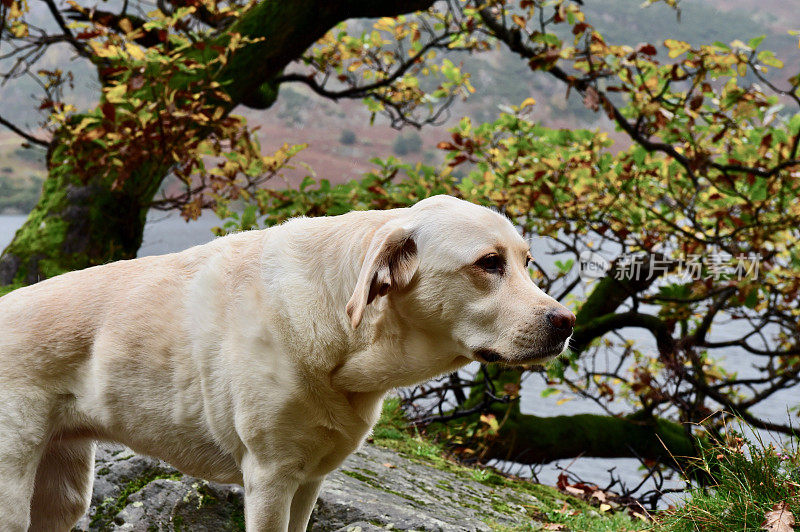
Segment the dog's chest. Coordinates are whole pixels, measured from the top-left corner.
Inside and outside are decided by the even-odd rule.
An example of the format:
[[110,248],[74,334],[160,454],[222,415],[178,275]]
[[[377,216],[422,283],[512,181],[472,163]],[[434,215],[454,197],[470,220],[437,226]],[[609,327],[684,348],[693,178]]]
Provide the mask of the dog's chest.
[[313,471],[308,472],[310,476],[323,476],[334,470],[357,448],[361,445],[377,420],[381,410],[383,393],[347,395],[347,407],[342,409],[341,405],[333,411],[327,411],[332,423],[327,423],[323,426],[318,425],[308,431],[307,435],[313,435],[314,440],[320,444],[316,446],[316,459],[309,462],[314,464]]

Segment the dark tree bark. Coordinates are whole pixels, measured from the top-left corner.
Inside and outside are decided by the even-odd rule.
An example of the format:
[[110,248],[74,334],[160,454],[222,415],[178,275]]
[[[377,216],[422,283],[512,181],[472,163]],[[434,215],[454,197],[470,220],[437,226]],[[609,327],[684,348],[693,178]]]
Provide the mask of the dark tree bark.
[[638,458],[656,461],[674,468],[686,466],[685,459],[696,454],[693,443],[679,423],[655,418],[640,413],[620,418],[604,415],[584,414],[544,417],[522,414],[512,415],[503,427],[499,438],[492,443],[487,457],[529,464],[545,463],[580,456],[610,458]]
[[[12,241],[0,256],[0,286],[16,286],[30,284],[63,272],[135,256],[140,246],[147,212],[155,195],[171,168],[170,161],[150,160],[133,169],[131,175],[120,188],[113,189],[114,176],[85,180],[71,174],[58,144],[69,140],[56,135],[48,151],[48,174],[40,200]],[[339,22],[350,18],[392,16],[427,8],[434,0],[356,0],[344,1],[300,0],[264,0],[247,12],[223,33],[214,37],[215,43],[225,42],[234,31],[248,38],[264,38],[237,51],[220,74],[218,79],[232,100],[226,104],[228,111],[240,104],[258,108],[268,108],[277,98],[278,86],[273,81],[289,63],[297,58],[329,29]],[[82,161],[68,161],[71,165],[80,166]]]
[[[465,417],[458,417],[448,429],[457,430],[466,420],[470,424],[477,421],[482,413],[492,413],[500,424],[498,434],[489,440],[482,459],[492,458],[529,464],[545,463],[578,456],[616,458],[636,458],[653,460],[674,468],[685,467],[687,457],[696,456],[694,442],[681,424],[654,416],[648,412],[642,411],[626,416],[584,414],[543,417],[521,413],[519,399],[506,403],[494,402],[481,409],[480,404],[484,400],[485,388],[482,383],[473,387],[467,400],[461,407],[466,410],[477,407],[480,411]],[[507,385],[520,386],[521,370],[494,366],[487,368],[488,376],[498,394]],[[440,421],[430,424],[432,431],[438,432],[444,429]]]

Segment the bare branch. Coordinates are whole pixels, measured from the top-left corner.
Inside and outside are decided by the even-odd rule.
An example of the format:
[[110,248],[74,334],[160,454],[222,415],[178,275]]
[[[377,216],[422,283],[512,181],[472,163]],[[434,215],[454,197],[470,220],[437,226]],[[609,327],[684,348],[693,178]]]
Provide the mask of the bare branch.
[[675,342],[666,323],[656,316],[634,312],[627,312],[616,314],[609,314],[594,319],[577,327],[573,335],[573,350],[580,353],[593,339],[601,337],[611,331],[627,327],[638,327],[648,329],[656,339],[659,351],[663,354],[671,353],[675,347]]
[[86,58],[92,58],[92,54],[87,50],[86,46],[75,38],[62,15],[60,11],[56,5],[54,0],[45,0],[45,1],[58,25],[61,29],[67,41],[71,44],[78,54]]
[[4,118],[0,115],[0,124],[1,124],[9,129],[26,140],[27,142],[45,147],[49,147],[51,142],[46,140],[40,139],[26,132],[14,124]]
[[703,318],[692,337],[688,338],[691,342],[703,343],[716,315],[723,307],[729,298],[736,293],[736,288],[732,287],[728,287],[713,304]]

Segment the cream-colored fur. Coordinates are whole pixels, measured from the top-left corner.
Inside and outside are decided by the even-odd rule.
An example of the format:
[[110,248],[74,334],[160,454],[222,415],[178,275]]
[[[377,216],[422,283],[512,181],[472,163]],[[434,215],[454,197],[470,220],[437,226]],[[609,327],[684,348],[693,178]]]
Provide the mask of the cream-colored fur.
[[[295,219],[269,230],[238,233],[179,253],[118,262],[58,276],[0,297],[0,531],[68,531],[86,509],[91,491],[95,440],[111,440],[167,461],[186,473],[214,481],[243,483],[246,495],[247,531],[304,531],[322,479],[362,442],[376,420],[385,392],[454,370],[477,358],[519,363],[548,359],[561,351],[572,327],[555,330],[549,323],[546,312],[570,313],[534,286],[524,265],[529,248],[507,219],[488,209],[440,195],[402,210],[355,212],[336,217]],[[486,269],[480,259],[492,253],[505,257],[503,271]]]

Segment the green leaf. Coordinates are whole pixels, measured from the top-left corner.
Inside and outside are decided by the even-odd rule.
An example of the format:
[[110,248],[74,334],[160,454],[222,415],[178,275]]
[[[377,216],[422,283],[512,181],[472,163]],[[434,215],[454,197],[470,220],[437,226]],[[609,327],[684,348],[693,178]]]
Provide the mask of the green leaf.
[[748,46],[753,49],[757,48],[765,38],[767,36],[765,35],[760,35],[762,36],[755,37],[749,40],[748,42]]
[[556,394],[560,393],[560,390],[556,388],[549,387],[541,391],[541,397],[545,398],[550,396]]
[[758,177],[753,185],[750,189],[750,198],[754,201],[764,201],[767,197],[767,179],[760,177]]
[[749,308],[754,309],[758,302],[758,288],[753,288],[748,294],[745,299],[744,304]]
[[242,214],[241,221],[241,229],[244,230],[250,229],[256,225],[256,205],[252,204],[246,206]]
[[554,263],[561,273],[567,273],[573,268],[574,264],[574,259],[570,259],[564,262],[558,260]]
[[307,188],[315,184],[315,182],[314,178],[310,176],[306,176],[303,180],[299,186],[299,190],[305,192]]
[[784,64],[781,60],[777,59],[774,55],[774,53],[768,50],[765,50],[758,53],[757,57],[759,62],[763,63],[765,65],[772,66],[776,68],[783,68]]

